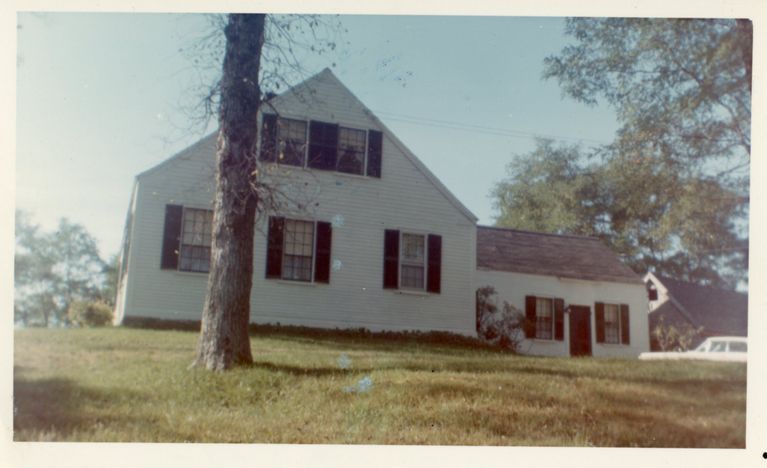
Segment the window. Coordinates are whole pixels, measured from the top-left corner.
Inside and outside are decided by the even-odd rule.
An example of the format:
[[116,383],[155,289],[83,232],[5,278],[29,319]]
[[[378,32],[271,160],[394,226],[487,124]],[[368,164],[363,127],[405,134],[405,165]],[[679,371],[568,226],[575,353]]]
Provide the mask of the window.
[[279,119],[277,126],[278,150],[277,163],[303,167],[304,165],[306,151],[307,129],[307,124],[305,121],[289,119]]
[[322,221],[306,221],[274,217],[269,217],[266,263],[266,278],[319,283],[330,283],[330,278],[332,235],[331,223]]
[[383,267],[383,289],[401,289],[422,290],[437,294],[441,293],[442,236],[435,234],[419,234],[403,232],[387,228],[384,232]]
[[406,233],[402,233],[401,266],[400,287],[410,289],[419,289],[423,290],[425,286],[425,262],[426,258],[425,251],[425,235]]
[[301,221],[289,219],[285,221],[285,229],[283,253],[282,274],[282,278],[288,280],[307,281],[311,281],[312,276],[312,272],[314,241],[314,222],[308,221]]
[[178,268],[180,271],[203,272],[208,272],[210,268],[210,249],[212,233],[212,224],[213,212],[210,210],[183,208],[183,225],[181,235],[181,239]]
[[364,173],[364,166],[366,150],[366,131],[341,127],[339,128],[338,143],[337,171],[342,172],[361,175]]
[[620,313],[619,306],[615,304],[605,304],[604,313],[604,323],[605,343],[620,344]]
[[627,304],[609,304],[598,302],[595,305],[595,313],[596,343],[602,343],[630,345],[630,330],[629,307]]
[[538,297],[536,300],[536,332],[535,337],[538,339],[546,339],[550,340],[553,339],[553,324],[554,326],[553,315],[554,310],[553,303],[553,299],[547,298],[542,298]]
[[380,178],[381,174],[383,134],[379,131],[341,127],[337,124],[317,121],[308,121],[284,118],[279,118],[274,114],[263,114],[262,121],[261,144],[259,159],[262,161],[330,171],[334,171]]

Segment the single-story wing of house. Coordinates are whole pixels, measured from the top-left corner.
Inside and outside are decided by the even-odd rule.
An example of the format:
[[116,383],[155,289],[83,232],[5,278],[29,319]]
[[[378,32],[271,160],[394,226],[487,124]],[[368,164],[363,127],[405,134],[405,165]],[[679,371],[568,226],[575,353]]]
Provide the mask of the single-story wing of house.
[[[705,286],[670,278],[650,272],[646,274],[644,279],[649,292],[649,328],[652,332],[662,319],[664,324],[679,327],[691,326],[694,330],[700,328],[701,332],[694,338],[690,346],[695,347],[708,337],[715,336],[730,336],[747,337],[748,319],[748,295],[741,292],[709,286]],[[651,350],[660,350],[658,343],[651,339]]]
[[[549,355],[635,356],[648,348],[646,291],[643,282],[597,239],[478,227],[476,218],[404,144],[327,69],[268,101],[260,110],[259,178],[285,197],[268,212],[260,212],[254,234],[254,274],[251,298],[251,322],[330,328],[364,328],[374,331],[443,331],[476,337],[475,292],[478,287],[494,285],[500,298],[514,303],[535,319],[536,331],[523,345],[522,352]],[[115,320],[118,324],[148,319],[200,321],[210,262],[216,143],[213,134],[136,177],[128,211],[121,254]]]

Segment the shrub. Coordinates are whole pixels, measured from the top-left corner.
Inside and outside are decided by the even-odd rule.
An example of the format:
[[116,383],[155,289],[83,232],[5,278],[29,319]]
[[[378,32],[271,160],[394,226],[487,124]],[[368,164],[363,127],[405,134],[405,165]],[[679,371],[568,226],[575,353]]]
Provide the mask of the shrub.
[[493,286],[485,286],[477,290],[477,329],[479,337],[489,343],[516,352],[524,337],[523,331],[526,320],[524,313],[504,300],[502,309],[498,309],[495,298],[497,294]]
[[665,316],[661,315],[656,325],[652,331],[653,347],[665,351],[687,351],[690,346],[703,330],[703,327],[696,328],[691,325],[686,323],[677,325],[665,323]]
[[111,324],[113,315],[111,307],[104,302],[96,301],[75,301],[70,306],[67,313],[68,318],[71,323],[77,326],[84,327],[96,327],[105,326]]

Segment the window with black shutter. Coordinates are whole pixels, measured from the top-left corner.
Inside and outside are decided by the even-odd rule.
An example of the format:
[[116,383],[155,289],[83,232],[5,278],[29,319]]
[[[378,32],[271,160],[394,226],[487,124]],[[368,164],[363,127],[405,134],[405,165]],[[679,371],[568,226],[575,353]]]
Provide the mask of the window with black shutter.
[[279,217],[270,217],[267,244],[267,255],[266,278],[305,282],[330,283],[330,275],[332,232],[331,224],[327,222],[298,220]]
[[309,133],[310,135],[309,142],[308,167],[316,169],[335,171],[337,163],[338,137],[339,126],[335,124],[315,121],[311,121]]
[[168,204],[166,208],[161,263],[161,269],[166,269],[191,272],[206,273],[210,270],[213,210],[199,209]]
[[596,339],[597,343],[617,344],[622,344],[626,345],[630,344],[630,327],[629,306],[625,304],[614,304],[597,302],[595,306],[596,330]]

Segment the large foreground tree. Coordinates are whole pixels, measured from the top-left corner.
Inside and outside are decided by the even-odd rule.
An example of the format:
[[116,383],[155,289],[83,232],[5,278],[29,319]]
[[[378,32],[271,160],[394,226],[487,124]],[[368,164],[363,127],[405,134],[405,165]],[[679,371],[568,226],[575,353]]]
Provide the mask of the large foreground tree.
[[252,359],[248,331],[253,261],[253,240],[257,200],[251,185],[256,177],[256,152],[258,137],[257,114],[261,99],[259,80],[261,53],[264,41],[265,14],[230,14],[225,28],[226,48],[220,85],[219,125],[216,161],[213,231],[211,250],[211,268],[209,276],[196,364],[211,370],[226,370],[237,364],[251,363]]
[[499,225],[556,232],[566,232],[601,236],[638,272],[654,269],[687,281],[732,286],[747,279],[751,92],[751,22],[742,20],[598,19],[567,19],[566,32],[576,40],[557,55],[546,58],[544,77],[557,79],[565,95],[590,105],[603,102],[615,109],[620,127],[613,143],[598,148],[560,147],[541,141],[533,152],[518,156],[509,167],[509,177],[493,189]]

